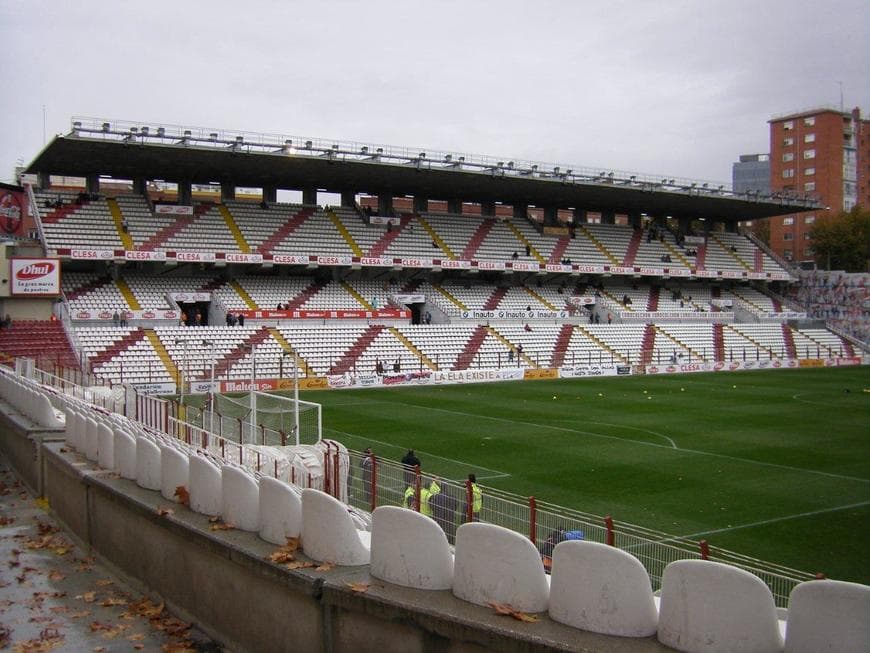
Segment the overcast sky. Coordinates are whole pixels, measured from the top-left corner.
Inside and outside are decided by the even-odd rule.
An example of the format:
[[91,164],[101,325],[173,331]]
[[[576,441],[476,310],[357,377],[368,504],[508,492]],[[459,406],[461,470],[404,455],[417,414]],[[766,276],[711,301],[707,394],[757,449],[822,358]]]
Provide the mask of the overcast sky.
[[0,145],[0,180],[11,180],[16,161],[30,162],[44,145],[43,114],[47,138],[68,131],[72,115],[349,140],[505,157],[730,182],[731,164],[739,154],[768,151],[767,120],[776,114],[822,105],[839,106],[841,81],[845,105],[870,113],[870,2],[863,0],[548,1],[402,0],[238,1],[64,2],[0,0],[0,110],[6,130]]

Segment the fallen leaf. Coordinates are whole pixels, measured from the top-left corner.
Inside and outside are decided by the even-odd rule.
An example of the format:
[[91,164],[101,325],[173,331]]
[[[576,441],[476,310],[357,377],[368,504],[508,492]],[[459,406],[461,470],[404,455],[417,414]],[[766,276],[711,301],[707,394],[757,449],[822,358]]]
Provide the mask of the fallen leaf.
[[63,581],[66,577],[64,574],[57,570],[50,571],[48,578],[52,581]]
[[235,525],[221,521],[215,521],[210,526],[210,530],[215,531],[220,531],[231,530],[235,529]]
[[146,635],[142,633],[138,633],[128,636],[126,639],[130,641],[143,641],[146,637]]
[[497,614],[504,615],[510,615],[513,609],[510,605],[493,602],[489,602],[488,604]]
[[108,630],[112,629],[110,625],[95,621],[90,624],[90,628],[91,632],[95,632]]
[[174,510],[170,508],[166,508],[161,506],[158,506],[156,511],[159,516],[170,516],[174,514]]
[[11,631],[8,627],[0,625],[0,650],[8,646]]
[[87,610],[80,610],[82,611],[77,611],[69,613],[68,617],[76,619],[88,616],[90,617],[91,611]]
[[114,581],[110,579],[99,579],[101,580],[97,580],[95,584],[102,587],[114,584]]
[[35,503],[41,510],[48,511],[50,507],[49,501],[46,497],[41,497],[36,499]]
[[96,598],[96,591],[90,591],[80,595],[76,596],[75,599],[81,599],[89,603],[94,602]]
[[104,653],[106,650],[106,648],[102,646],[100,646],[93,648],[92,651],[94,653]]
[[359,582],[349,583],[351,582],[345,584],[353,591],[359,593],[364,593],[368,591],[369,587],[369,583]]
[[297,561],[286,563],[287,568],[292,570],[304,568],[312,568],[316,566],[314,562]]
[[181,485],[176,487],[174,494],[175,497],[176,495],[179,499],[179,503],[186,506],[190,506],[190,496],[188,491],[185,486]]
[[124,606],[129,603],[124,599],[116,597],[109,597],[101,602],[100,605],[104,607],[117,606]]
[[323,572],[332,570],[335,566],[335,564],[326,560],[314,569],[316,571]]
[[3,516],[5,517],[0,517],[0,526],[5,526],[14,523],[15,519],[14,517],[7,517]]
[[140,650],[144,649],[144,645],[140,644],[134,644],[133,647],[136,650]]
[[538,621],[539,619],[537,615],[529,614],[519,611],[513,611],[510,616],[517,620],[528,623],[533,623]]

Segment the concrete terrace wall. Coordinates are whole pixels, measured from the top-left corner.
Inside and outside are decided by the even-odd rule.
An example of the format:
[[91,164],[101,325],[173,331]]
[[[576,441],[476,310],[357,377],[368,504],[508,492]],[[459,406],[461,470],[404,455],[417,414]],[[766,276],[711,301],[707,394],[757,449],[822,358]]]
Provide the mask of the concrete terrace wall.
[[[275,546],[262,541],[256,534],[236,530],[212,532],[208,518],[175,503],[172,514],[160,516],[157,507],[169,505],[159,492],[149,491],[97,467],[56,440],[62,432],[46,433],[4,409],[0,421],[0,445],[26,483],[47,499],[52,511],[77,537],[118,570],[165,600],[168,605],[197,624],[233,651],[416,652],[420,653],[578,651],[648,652],[669,650],[652,638],[633,639],[603,636],[558,624],[542,614],[538,623],[521,623],[455,598],[450,591],[427,591],[404,588],[371,577],[368,566],[336,568],[322,573],[310,569],[290,570],[267,560]],[[351,590],[348,583],[369,583],[368,592],[360,593]]]

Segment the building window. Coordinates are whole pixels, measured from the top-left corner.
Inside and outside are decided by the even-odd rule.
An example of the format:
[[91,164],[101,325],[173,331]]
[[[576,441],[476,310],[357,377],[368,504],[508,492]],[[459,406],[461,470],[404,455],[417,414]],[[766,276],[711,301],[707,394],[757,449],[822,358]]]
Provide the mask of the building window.
[[785,178],[790,178],[794,177],[794,169],[790,168],[782,170],[782,177]]
[[804,136],[804,143],[811,143],[815,142],[815,134],[813,133],[809,133]]
[[809,167],[804,169],[804,175],[807,176],[813,176],[815,173],[815,168],[813,167]]
[[783,153],[782,157],[782,161],[784,162],[788,162],[793,161],[794,157],[794,154],[790,152],[786,153]]
[[806,117],[804,120],[804,125],[807,126],[814,126],[815,122],[815,117]]
[[785,130],[789,130],[793,129],[793,121],[787,121],[783,123],[783,129]]
[[803,152],[803,158],[806,159],[814,159],[815,157],[815,149],[808,149]]
[[792,146],[794,143],[794,139],[791,137],[787,137],[783,139],[783,146],[786,147]]
[[813,215],[808,215],[810,216],[805,216],[804,221],[805,224],[813,224],[815,221],[815,216]]
[[792,250],[790,249],[787,249],[783,250],[783,257],[787,260],[791,261],[792,259]]
[[811,234],[808,232],[804,234],[804,240],[811,240]]
[[792,217],[785,217],[782,222],[783,226],[788,226],[794,224],[794,218]]
[[806,247],[804,251],[805,256],[812,256],[814,252],[814,248],[812,247]]
[[789,232],[787,232],[783,234],[783,240],[786,241],[792,241],[793,239],[793,233]]
[[815,182],[805,182],[804,185],[804,191],[814,191],[815,189]]

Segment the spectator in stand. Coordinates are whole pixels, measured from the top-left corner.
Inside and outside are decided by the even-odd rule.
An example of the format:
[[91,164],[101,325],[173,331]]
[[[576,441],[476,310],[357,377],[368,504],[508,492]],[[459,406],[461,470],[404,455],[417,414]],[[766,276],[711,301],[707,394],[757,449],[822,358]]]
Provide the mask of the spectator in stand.
[[526,257],[529,257],[531,254],[531,249],[529,245],[526,245],[525,248],[525,253]]
[[198,308],[195,314],[195,326],[202,326],[202,314],[201,312]]
[[399,358],[398,356],[393,365],[393,373],[397,373],[401,372],[401,365],[400,356]]
[[237,318],[238,324],[239,326],[243,327],[245,322],[245,317],[243,313],[239,313]]
[[284,310],[284,306],[279,302],[278,303],[276,309],[277,310],[279,311]]
[[119,327],[120,325],[120,314],[118,310],[115,310],[115,311],[113,315],[113,323],[115,327]]
[[187,326],[188,322],[188,316],[186,312],[187,311],[182,310],[180,318],[180,325],[183,326]]
[[518,258],[518,254],[515,250],[512,255],[512,259],[515,260],[519,259]]
[[120,326],[124,327],[128,326],[128,316],[130,316],[130,314],[126,309],[121,311],[120,318]]
[[232,326],[233,322],[233,317],[232,313],[228,311],[226,315],[226,317],[225,321],[227,326]]

